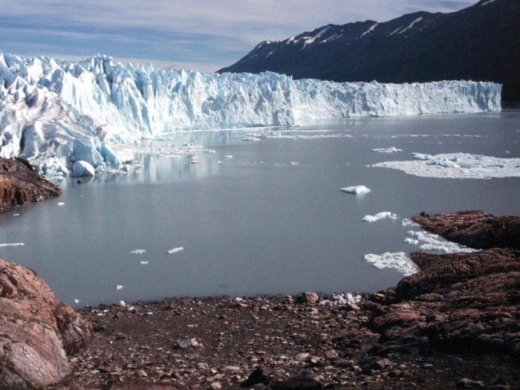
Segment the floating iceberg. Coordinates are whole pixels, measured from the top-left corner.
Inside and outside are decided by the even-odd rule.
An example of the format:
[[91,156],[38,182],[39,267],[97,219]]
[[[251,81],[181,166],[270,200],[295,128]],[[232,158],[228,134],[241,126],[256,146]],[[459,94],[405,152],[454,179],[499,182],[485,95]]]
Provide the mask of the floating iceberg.
[[123,65],[115,62],[109,57],[100,55],[78,62],[66,61],[45,57],[25,58],[0,52],[0,157],[25,157],[45,175],[70,175],[74,162],[81,160],[87,162],[99,173],[120,169],[125,157],[114,152],[113,145],[157,137],[164,133],[180,130],[236,128],[259,126],[296,126],[317,120],[355,117],[408,115],[465,112],[500,111],[501,85],[488,82],[446,81],[421,84],[339,83],[306,79],[294,80],[288,76],[268,72],[261,74],[203,74],[195,71],[154,69],[152,65]]
[[340,190],[347,193],[357,195],[363,195],[368,193],[372,191],[367,187],[363,185],[359,185],[357,186],[353,186],[341,188]]
[[402,149],[399,149],[395,147],[391,147],[387,148],[376,148],[371,150],[374,152],[388,154],[399,153],[403,151]]
[[520,158],[500,158],[487,156],[462,153],[430,155],[426,154],[415,153],[413,156],[414,160],[406,161],[395,161],[378,163],[371,166],[376,167],[381,167],[401,170],[408,174],[424,177],[438,178],[473,179],[485,179],[511,177],[520,177]]
[[1,245],[0,243],[0,247],[16,247],[23,246],[26,244],[22,243],[2,243]]
[[173,254],[184,250],[184,247],[176,247],[174,248],[173,248],[167,251],[168,254]]
[[390,212],[380,212],[374,215],[367,215],[362,218],[362,221],[371,223],[383,219],[390,219],[394,220],[397,219],[397,215]]

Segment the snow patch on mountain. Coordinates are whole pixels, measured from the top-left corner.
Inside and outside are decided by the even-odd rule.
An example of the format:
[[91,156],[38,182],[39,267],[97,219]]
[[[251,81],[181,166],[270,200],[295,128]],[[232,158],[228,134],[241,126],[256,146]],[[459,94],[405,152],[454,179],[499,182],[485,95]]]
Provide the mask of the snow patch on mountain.
[[181,130],[239,128],[265,126],[297,126],[317,120],[372,116],[388,116],[467,112],[500,111],[501,85],[487,82],[446,81],[423,84],[338,83],[313,80],[294,80],[290,77],[268,72],[259,75],[247,74],[203,74],[195,71],[154,69],[151,65],[123,65],[115,62],[109,57],[100,55],[78,62],[59,60],[46,57],[26,58],[0,53],[0,157],[25,157],[45,175],[70,175],[77,160],[90,164],[97,174],[120,169],[125,158],[115,152],[117,145],[156,137],[166,132]]

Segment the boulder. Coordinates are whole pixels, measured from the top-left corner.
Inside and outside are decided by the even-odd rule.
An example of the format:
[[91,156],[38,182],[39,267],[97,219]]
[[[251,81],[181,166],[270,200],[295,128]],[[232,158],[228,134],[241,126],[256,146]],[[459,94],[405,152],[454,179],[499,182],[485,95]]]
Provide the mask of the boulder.
[[68,305],[57,300],[48,285],[32,270],[16,264],[0,260],[0,363],[0,388],[42,388],[58,382],[70,373],[67,355],[79,350],[90,338],[90,326]]

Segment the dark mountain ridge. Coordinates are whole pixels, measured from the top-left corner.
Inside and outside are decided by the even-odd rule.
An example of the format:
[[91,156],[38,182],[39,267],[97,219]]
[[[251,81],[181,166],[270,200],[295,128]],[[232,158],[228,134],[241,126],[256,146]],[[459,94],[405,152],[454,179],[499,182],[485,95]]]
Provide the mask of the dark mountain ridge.
[[476,81],[492,81],[504,84],[502,99],[505,107],[520,106],[520,0],[483,0],[474,5],[453,13],[439,13],[419,12],[407,15],[382,23],[370,20],[342,25],[329,25],[280,41],[265,41],[256,46],[251,52],[234,64],[218,72],[248,72],[255,73],[270,71],[291,75],[295,78],[313,78],[337,81],[373,81],[397,83],[438,81],[448,79],[470,79]]

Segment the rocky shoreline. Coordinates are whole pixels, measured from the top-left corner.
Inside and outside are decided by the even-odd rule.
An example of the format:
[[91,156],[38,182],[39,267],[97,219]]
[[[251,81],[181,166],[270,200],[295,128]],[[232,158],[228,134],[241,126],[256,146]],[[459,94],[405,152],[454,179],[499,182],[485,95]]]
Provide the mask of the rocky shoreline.
[[[483,388],[496,390],[520,388],[520,292],[520,216],[492,216],[477,210],[457,213],[421,214],[413,219],[427,229],[459,243],[485,250],[447,255],[431,255],[420,251],[411,254],[421,271],[402,280],[396,287],[362,297],[345,294],[322,296],[312,292],[291,296],[269,296],[250,298],[223,297],[202,299],[190,298],[123,305],[104,305],[94,308],[87,307],[76,312],[68,305],[57,301],[48,287],[33,270],[0,260],[0,388],[93,389],[351,389],[416,389]],[[1,161],[2,212],[26,201],[36,201],[59,194],[58,188],[40,178],[22,161]]]
[[61,189],[54,184],[44,179],[34,171],[30,163],[22,159],[0,159],[0,214],[9,211],[18,205],[31,202],[39,202],[49,198],[61,195]]

